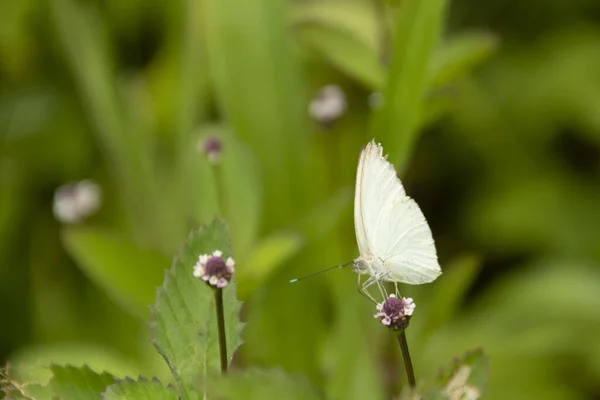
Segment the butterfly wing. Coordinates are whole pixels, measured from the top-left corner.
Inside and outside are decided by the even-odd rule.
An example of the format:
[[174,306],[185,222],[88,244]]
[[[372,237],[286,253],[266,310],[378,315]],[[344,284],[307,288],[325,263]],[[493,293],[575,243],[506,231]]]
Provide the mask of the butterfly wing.
[[383,279],[389,281],[418,284],[431,282],[439,276],[441,272],[431,231],[421,211],[415,201],[407,196],[394,168],[383,155],[383,148],[372,140],[362,151],[359,162],[355,198],[355,226],[358,245],[362,255],[368,252],[384,260],[389,271]]
[[[366,224],[367,216],[364,215],[366,210],[370,210],[364,202],[372,199],[365,199],[363,193],[372,188],[365,187],[365,184],[371,183],[365,179],[365,166],[367,163],[365,156],[366,147],[361,153],[358,166],[355,192],[354,213],[356,238],[361,256],[371,252],[371,248]],[[367,147],[371,145],[370,142]]]

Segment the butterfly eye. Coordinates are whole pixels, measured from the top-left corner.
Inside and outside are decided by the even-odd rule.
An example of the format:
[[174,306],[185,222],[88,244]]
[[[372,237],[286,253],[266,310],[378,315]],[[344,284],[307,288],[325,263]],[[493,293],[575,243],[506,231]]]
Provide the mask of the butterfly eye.
[[366,261],[361,259],[358,259],[353,262],[353,271],[356,273],[363,273],[367,272],[368,268],[368,265]]

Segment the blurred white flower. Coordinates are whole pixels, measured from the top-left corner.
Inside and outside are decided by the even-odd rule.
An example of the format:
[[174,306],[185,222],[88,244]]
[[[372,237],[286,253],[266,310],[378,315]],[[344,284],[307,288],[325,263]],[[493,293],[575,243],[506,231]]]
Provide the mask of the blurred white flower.
[[310,103],[308,112],[311,118],[321,124],[328,125],[343,115],[347,107],[345,95],[341,88],[336,85],[327,85],[320,89],[316,96]]
[[55,191],[53,205],[53,211],[57,220],[63,223],[76,223],[95,213],[102,203],[102,192],[100,187],[94,182],[90,180],[83,180],[83,181],[66,184],[61,186]]

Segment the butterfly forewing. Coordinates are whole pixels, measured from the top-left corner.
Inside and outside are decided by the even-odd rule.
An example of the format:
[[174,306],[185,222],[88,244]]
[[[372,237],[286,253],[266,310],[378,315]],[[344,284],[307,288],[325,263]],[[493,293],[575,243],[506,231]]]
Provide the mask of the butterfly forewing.
[[404,189],[396,176],[395,169],[382,157],[382,148],[372,141],[362,151],[359,162],[355,199],[355,226],[359,248],[362,255],[367,252],[375,253],[382,244],[374,242],[376,231],[381,225],[381,219],[389,212],[382,212],[381,206],[391,205],[382,200],[389,198],[401,199],[405,197]]
[[371,251],[368,239],[368,235],[366,229],[365,219],[363,215],[363,208],[362,194],[364,190],[363,188],[365,167],[366,161],[365,163],[364,150],[359,160],[356,183],[355,194],[354,214],[355,220],[355,229],[358,247],[361,254],[365,254]]

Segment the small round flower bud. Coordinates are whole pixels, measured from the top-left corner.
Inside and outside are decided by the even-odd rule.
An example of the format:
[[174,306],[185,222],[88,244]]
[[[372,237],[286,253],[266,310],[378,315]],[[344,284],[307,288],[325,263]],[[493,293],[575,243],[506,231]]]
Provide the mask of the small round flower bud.
[[203,139],[200,143],[200,149],[206,156],[209,162],[213,164],[219,162],[222,152],[222,148],[223,146],[222,141],[219,137],[210,135]]
[[226,260],[222,258],[222,253],[220,250],[216,250],[210,255],[200,255],[198,262],[194,265],[193,272],[194,276],[203,280],[210,286],[220,288],[227,286],[230,281],[235,270],[235,261],[230,257]]
[[63,223],[76,223],[95,213],[101,205],[102,199],[102,192],[99,186],[94,182],[90,180],[83,180],[83,181],[66,184],[61,186],[55,191],[53,205],[53,212],[57,220]]
[[313,120],[324,125],[329,125],[343,115],[347,107],[345,95],[341,88],[336,85],[327,85],[320,89],[316,96],[311,102],[309,106],[309,114]]
[[377,110],[379,109],[383,106],[384,102],[383,94],[380,92],[374,92],[369,95],[368,100],[369,107],[373,110]]
[[415,309],[415,305],[412,298],[398,298],[392,293],[383,303],[377,304],[376,308],[378,312],[373,316],[376,318],[380,318],[382,324],[393,330],[401,330],[408,327],[409,321]]

